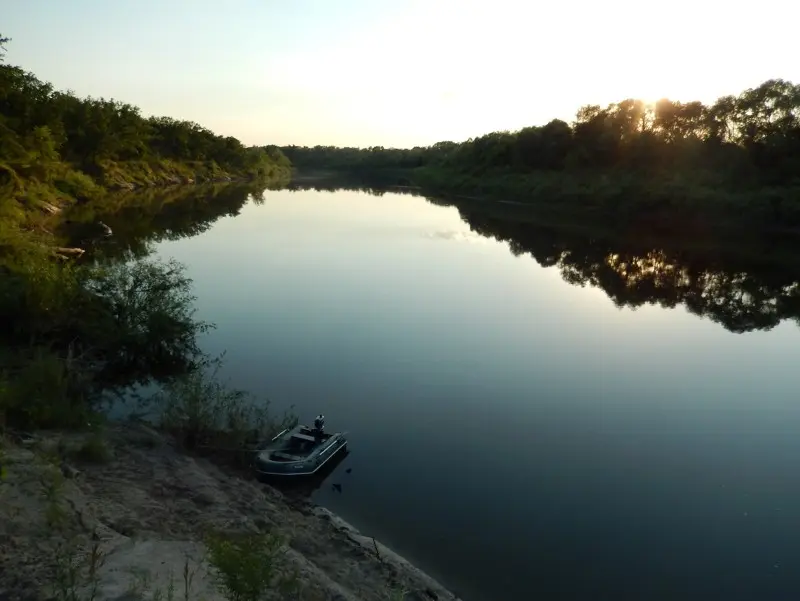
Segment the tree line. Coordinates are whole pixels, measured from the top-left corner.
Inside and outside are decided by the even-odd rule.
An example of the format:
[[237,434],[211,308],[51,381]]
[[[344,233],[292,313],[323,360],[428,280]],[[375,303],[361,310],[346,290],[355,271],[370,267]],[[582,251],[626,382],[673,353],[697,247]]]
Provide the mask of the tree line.
[[[276,148],[247,147],[234,137],[218,135],[196,123],[169,117],[144,116],[138,107],[114,99],[96,98],[81,98],[69,91],[60,91],[19,66],[6,65],[0,52],[0,194],[0,202],[13,198],[33,201],[58,199],[61,195],[79,199],[90,196],[100,188],[122,182],[130,184],[176,183],[192,179],[224,179],[230,177],[267,177],[289,172],[290,166],[287,158]],[[0,49],[10,40],[0,35]]]
[[[290,173],[289,160],[276,148],[246,147],[236,138],[217,135],[195,123],[164,117],[144,117],[136,106],[114,100],[78,97],[70,91],[60,91],[20,67],[4,64],[6,38],[0,34],[0,312],[5,317],[0,322],[0,425],[25,429],[40,427],[80,427],[104,393],[126,390],[138,383],[165,383],[201,367],[207,359],[197,344],[197,336],[211,326],[195,318],[191,285],[181,265],[143,259],[149,252],[139,232],[149,226],[157,227],[162,237],[195,233],[223,214],[235,214],[251,194],[262,195],[265,186]],[[248,185],[200,186],[161,189],[155,195],[130,194],[133,187],[193,181],[247,179]],[[113,238],[101,247],[91,248],[92,226],[115,215],[114,226],[130,243]],[[63,243],[90,249],[82,261],[72,261],[53,251]],[[106,193],[112,187],[126,188],[128,192]],[[175,190],[189,192],[187,199]]]
[[554,119],[545,125],[528,127],[512,132],[506,131],[494,132],[459,143],[446,140],[430,146],[404,149],[378,147],[356,148],[286,146],[281,149],[297,168],[346,170],[357,172],[432,167],[478,175],[489,175],[500,172],[523,173],[574,170],[595,171],[624,170],[648,174],[674,171],[715,173],[723,182],[761,186],[794,184],[800,182],[800,87],[782,79],[771,79],[736,96],[723,96],[709,106],[698,101],[682,102],[663,99],[651,105],[632,98],[606,106],[588,105],[579,109],[573,123]]

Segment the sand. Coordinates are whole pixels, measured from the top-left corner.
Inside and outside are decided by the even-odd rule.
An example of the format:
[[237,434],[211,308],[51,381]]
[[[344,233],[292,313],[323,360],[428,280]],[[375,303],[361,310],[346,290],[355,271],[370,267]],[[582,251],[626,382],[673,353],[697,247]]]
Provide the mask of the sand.
[[[297,583],[289,593],[272,592],[267,598],[282,599],[361,601],[404,600],[408,601],[455,600],[455,595],[382,544],[362,534],[334,514],[303,499],[292,497],[207,459],[189,455],[178,448],[170,438],[142,424],[122,424],[111,426],[105,436],[112,454],[107,462],[64,461],[69,449],[83,443],[77,435],[39,433],[31,440],[5,443],[0,460],[7,474],[0,486],[0,600],[63,598],[75,593],[80,601],[165,599],[172,580],[176,598],[215,601],[224,599],[211,577],[204,538],[209,532],[240,533],[268,533],[285,539],[279,562],[281,572],[297,576]],[[64,565],[81,565],[77,582],[66,585]],[[94,546],[97,566],[92,574],[86,569]],[[184,568],[188,568],[191,578],[184,579]]]

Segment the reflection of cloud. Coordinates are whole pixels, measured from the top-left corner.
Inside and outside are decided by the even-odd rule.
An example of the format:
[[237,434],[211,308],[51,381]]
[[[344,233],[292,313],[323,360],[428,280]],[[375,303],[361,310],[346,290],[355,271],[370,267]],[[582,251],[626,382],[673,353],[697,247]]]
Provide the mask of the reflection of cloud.
[[487,239],[480,235],[473,232],[457,231],[439,231],[437,232],[427,233],[426,236],[431,239],[435,239],[450,240],[458,242],[477,243],[486,243]]

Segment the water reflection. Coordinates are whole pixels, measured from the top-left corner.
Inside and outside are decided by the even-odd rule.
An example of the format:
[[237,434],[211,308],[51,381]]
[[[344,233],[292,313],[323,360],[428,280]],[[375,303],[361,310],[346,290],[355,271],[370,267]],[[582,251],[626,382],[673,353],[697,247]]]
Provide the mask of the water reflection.
[[[479,201],[427,198],[432,204],[456,207],[462,219],[480,236],[506,242],[514,255],[528,254],[544,267],[556,267],[565,281],[573,285],[598,287],[619,307],[639,307],[648,303],[670,308],[681,306],[736,333],[770,329],[787,319],[800,323],[800,250],[794,236],[767,236],[752,231],[744,238],[680,236],[660,237],[645,229],[621,232],[588,225],[576,227],[574,223],[544,223],[529,207]],[[186,187],[119,194],[73,208],[60,232],[67,245],[84,245],[90,240],[91,255],[112,258],[135,258],[149,255],[157,242],[195,236],[209,229],[220,218],[237,216],[249,198],[262,203],[267,188],[249,185],[223,185]],[[293,182],[286,189],[323,191],[356,190],[378,197],[388,192],[422,196],[421,190],[407,186],[319,179]],[[97,244],[97,221],[109,224],[115,235]],[[431,234],[438,238],[453,238],[446,232]],[[459,233],[458,240],[476,241]]]
[[[169,189],[153,189],[108,195],[91,202],[77,205],[69,211],[57,232],[66,246],[78,246],[86,248],[90,257],[127,260],[146,257],[152,253],[154,245],[163,241],[193,237],[206,231],[220,218],[237,216],[249,198],[258,203],[262,200],[267,189],[264,184],[221,184],[215,185],[181,186]],[[114,233],[106,238],[98,222],[106,223]]]
[[[635,308],[649,303],[668,308],[682,306],[692,313],[718,323],[730,331],[740,333],[756,330],[769,330],[788,318],[800,324],[800,250],[795,236],[748,232],[746,236],[705,235],[698,240],[697,233],[665,236],[644,227],[622,231],[586,224],[576,228],[574,223],[545,223],[528,206],[505,203],[482,202],[469,199],[442,199],[427,197],[432,204],[456,207],[471,230],[485,237],[508,243],[511,252],[516,256],[528,254],[544,267],[557,267],[564,281],[577,286],[592,286],[602,289],[616,306]],[[386,188],[357,186],[326,182],[293,185],[295,189],[334,190],[362,190],[377,197],[386,192]],[[422,195],[419,189],[406,186],[393,186],[391,192]]]
[[577,230],[562,226],[541,224],[524,220],[528,215],[506,210],[506,215],[492,214],[490,207],[461,206],[458,212],[472,230],[488,237],[507,242],[513,255],[529,254],[543,267],[556,267],[565,281],[578,286],[588,285],[602,289],[616,306],[636,308],[646,304],[656,304],[666,308],[682,305],[690,312],[720,324],[730,331],[739,333],[757,330],[769,330],[788,318],[800,324],[800,258],[795,239],[773,237],[769,239],[706,240],[701,246],[689,239],[654,240],[644,232],[623,238],[594,229]]

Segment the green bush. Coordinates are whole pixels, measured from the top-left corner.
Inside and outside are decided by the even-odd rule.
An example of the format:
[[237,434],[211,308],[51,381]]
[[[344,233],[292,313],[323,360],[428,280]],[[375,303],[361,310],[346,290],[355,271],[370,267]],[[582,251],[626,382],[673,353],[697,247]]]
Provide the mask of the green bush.
[[269,409],[269,401],[256,399],[243,391],[231,388],[218,377],[223,361],[219,358],[214,360],[208,360],[203,367],[167,382],[163,391],[150,401],[161,410],[161,425],[180,436],[187,446],[201,445],[221,450],[234,451],[246,449],[249,443],[259,442],[272,437],[278,431],[296,424],[297,420],[290,412],[280,416],[273,416]]
[[173,262],[143,261],[99,267],[63,265],[22,246],[10,264],[0,264],[0,309],[7,318],[0,326],[4,352],[0,359],[0,371],[6,382],[0,407],[10,423],[26,427],[74,426],[82,421],[92,402],[101,392],[154,381],[160,382],[191,371],[203,358],[197,344],[197,335],[211,326],[195,319],[190,281],[183,273],[183,266]]
[[94,432],[75,450],[75,456],[78,460],[89,463],[95,463],[100,464],[107,463],[112,459],[112,454],[107,442],[101,432]]
[[285,559],[285,540],[273,534],[249,534],[229,535],[212,534],[206,539],[212,576],[217,587],[228,601],[261,601],[274,591],[286,595],[295,592],[298,587],[297,577],[287,567]]
[[86,423],[88,412],[81,381],[84,375],[70,369],[69,362],[51,350],[40,347],[27,352],[17,352],[11,361],[5,356],[5,370],[0,376],[0,415],[8,424],[16,427],[27,428],[79,427]]
[[91,177],[82,172],[71,169],[68,169],[63,176],[56,178],[54,182],[55,187],[63,193],[77,200],[88,200],[100,194],[102,190]]

